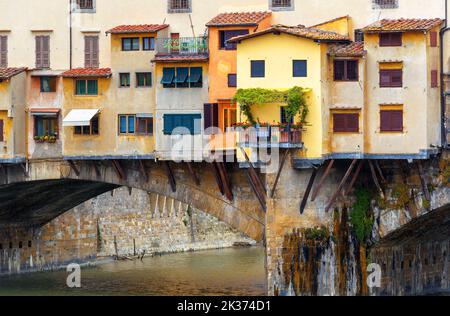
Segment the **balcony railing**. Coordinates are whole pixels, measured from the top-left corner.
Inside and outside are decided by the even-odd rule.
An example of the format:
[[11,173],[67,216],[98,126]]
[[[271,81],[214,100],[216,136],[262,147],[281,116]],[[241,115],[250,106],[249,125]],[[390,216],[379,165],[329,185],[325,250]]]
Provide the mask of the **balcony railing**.
[[263,127],[259,128],[250,128],[246,129],[240,128],[238,130],[238,147],[252,147],[256,148],[267,147],[292,148],[302,148],[303,146],[302,137],[303,129],[297,128],[285,129],[281,129],[277,127]]
[[159,55],[193,55],[202,54],[200,55],[208,54],[208,37],[182,37],[180,38],[157,38],[155,43],[156,47],[156,53]]

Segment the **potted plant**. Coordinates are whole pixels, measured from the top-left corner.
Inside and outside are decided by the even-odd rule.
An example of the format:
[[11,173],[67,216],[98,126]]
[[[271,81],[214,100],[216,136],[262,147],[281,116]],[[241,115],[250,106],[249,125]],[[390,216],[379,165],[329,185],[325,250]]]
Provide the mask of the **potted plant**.
[[48,143],[56,143],[57,138],[55,137],[57,136],[49,136],[48,139]]

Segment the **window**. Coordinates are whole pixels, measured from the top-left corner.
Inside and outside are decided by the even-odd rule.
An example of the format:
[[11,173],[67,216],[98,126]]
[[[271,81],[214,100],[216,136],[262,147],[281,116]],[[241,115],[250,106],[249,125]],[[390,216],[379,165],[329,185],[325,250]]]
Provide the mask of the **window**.
[[265,61],[263,60],[253,60],[255,61],[251,61],[251,77],[254,78],[261,78],[265,77]]
[[179,67],[177,68],[163,68],[163,77],[161,81],[164,88],[199,88],[203,86],[202,67],[190,67],[192,68],[184,67]]
[[130,134],[135,134],[135,128],[136,116],[134,115],[119,115],[119,134],[125,134],[123,135]]
[[153,118],[151,117],[138,117],[137,120],[137,126],[138,134],[141,135],[153,135]]
[[358,79],[358,61],[356,60],[335,60],[334,63],[334,80],[337,81],[357,81]]
[[77,135],[99,135],[99,118],[100,117],[96,116],[91,121],[89,126],[75,126],[74,129],[74,134]]
[[122,51],[137,51],[140,49],[139,38],[137,37],[133,38],[122,38]]
[[42,77],[40,77],[40,91],[43,93],[56,92],[56,77],[44,76]]
[[219,31],[219,48],[223,50],[236,50],[238,44],[234,43],[228,43],[228,40],[234,37],[250,34],[248,30],[228,30],[226,31]]
[[0,36],[0,68],[7,68],[8,62],[7,56],[8,54],[8,45],[7,47],[8,41],[7,42],[8,37],[6,36]]
[[168,13],[188,13],[192,12],[191,4],[191,0],[168,0]]
[[[280,122],[284,124],[287,124],[288,122],[286,114],[286,108],[282,106],[281,108],[280,106]],[[292,117],[289,123],[292,124],[294,123],[294,117]]]
[[381,110],[380,113],[380,131],[383,132],[403,132],[403,111],[401,110]]
[[237,87],[237,74],[228,74],[228,87]]
[[119,75],[119,79],[120,81],[119,86],[122,88],[126,88],[130,87],[130,73],[120,73]]
[[379,36],[379,43],[380,47],[395,47],[402,46],[402,33],[380,33]]
[[88,68],[98,68],[99,66],[99,37],[97,36],[85,36],[85,67]]
[[364,34],[360,29],[356,29],[354,32],[354,41],[357,42],[364,42]]
[[201,118],[202,118],[201,114],[165,114],[163,118],[164,122],[164,135],[196,135],[201,134]]
[[4,142],[4,121],[2,120],[0,120],[0,142]]
[[148,51],[155,50],[155,38],[153,37],[145,37],[142,39],[143,43],[143,49],[144,51]]
[[372,0],[373,8],[374,9],[389,9],[398,8],[398,0]]
[[35,46],[36,58],[36,68],[39,69],[50,68],[50,37],[48,36],[36,36],[35,38],[36,48]]
[[293,77],[307,77],[307,61],[305,60],[293,60]]
[[381,88],[388,87],[388,88],[403,87],[403,70],[401,69],[381,69],[380,72],[380,86]]
[[94,0],[76,0],[76,3],[77,9],[86,10],[90,10],[94,9]]
[[151,87],[152,85],[152,73],[150,72],[146,73],[136,73],[136,86],[139,87]]
[[38,137],[47,136],[57,136],[58,134],[58,118],[54,117],[36,116],[35,115],[34,122],[34,136],[40,136]]
[[[208,104],[204,104],[204,126],[205,132],[207,129],[214,128],[218,128],[219,122],[219,105],[216,103],[206,103]],[[210,130],[206,133],[211,134],[212,130]]]
[[431,70],[431,88],[437,88],[439,85],[438,75],[438,71],[436,70]]
[[333,132],[336,133],[358,133],[359,131],[359,114],[357,113],[334,113],[333,116]]
[[431,33],[430,31],[430,46],[433,47],[437,47],[438,45],[438,33],[436,31],[432,31]]
[[79,96],[88,95],[98,95],[98,80],[91,80],[77,79],[76,82],[76,89],[75,94]]
[[273,11],[280,11],[293,10],[294,8],[294,1],[296,0],[269,0],[269,9]]

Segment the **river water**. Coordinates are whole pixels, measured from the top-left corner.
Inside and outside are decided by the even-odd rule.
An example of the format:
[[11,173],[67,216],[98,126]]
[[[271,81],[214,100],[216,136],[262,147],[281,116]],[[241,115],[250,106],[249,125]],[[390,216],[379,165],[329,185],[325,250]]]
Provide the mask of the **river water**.
[[123,261],[107,263],[91,267],[83,268],[81,274],[81,289],[71,289],[66,286],[66,280],[68,273],[64,271],[43,272],[0,277],[0,295],[146,295],[184,296],[197,295],[210,295],[243,296],[266,295],[266,276],[264,264],[264,249],[259,247],[253,248],[229,249],[173,254],[144,259],[143,261]]

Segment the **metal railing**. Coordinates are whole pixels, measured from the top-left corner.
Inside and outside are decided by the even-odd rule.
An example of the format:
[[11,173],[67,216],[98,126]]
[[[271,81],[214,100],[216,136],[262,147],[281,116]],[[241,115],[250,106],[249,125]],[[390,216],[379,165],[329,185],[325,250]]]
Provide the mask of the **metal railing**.
[[303,130],[301,129],[291,129],[287,130],[276,127],[262,127],[258,129],[254,128],[250,128],[246,129],[240,128],[238,130],[238,146],[243,147],[274,147],[299,148],[303,146],[302,136]]
[[155,44],[156,53],[160,55],[189,55],[204,54],[208,54],[208,37],[182,37],[180,38],[157,38]]

